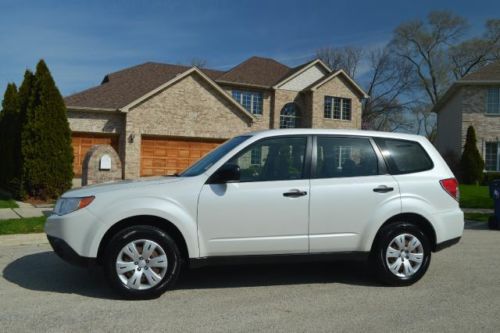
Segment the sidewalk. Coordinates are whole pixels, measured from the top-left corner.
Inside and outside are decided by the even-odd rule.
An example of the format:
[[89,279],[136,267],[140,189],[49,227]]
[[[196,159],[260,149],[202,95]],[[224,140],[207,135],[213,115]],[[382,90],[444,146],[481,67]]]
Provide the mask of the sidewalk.
[[22,234],[4,235],[0,235],[0,247],[5,246],[5,247],[21,245],[31,245],[48,244],[47,237],[45,233],[33,233],[29,234]]
[[53,208],[53,205],[34,205],[27,203],[17,201],[18,208],[6,208],[0,209],[0,220],[13,219],[26,218],[44,216],[49,216]]
[[494,210],[493,209],[481,208],[462,208],[462,211],[465,213],[472,213],[489,214],[493,214],[494,212]]

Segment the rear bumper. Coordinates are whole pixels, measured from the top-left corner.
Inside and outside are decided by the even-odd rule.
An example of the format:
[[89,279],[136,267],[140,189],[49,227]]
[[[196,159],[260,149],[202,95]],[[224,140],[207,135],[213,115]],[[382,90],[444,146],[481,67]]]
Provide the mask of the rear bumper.
[[95,260],[94,258],[90,258],[81,256],[76,253],[65,241],[59,238],[54,237],[47,235],[48,240],[55,253],[61,258],[67,262],[74,265],[85,267],[87,267],[94,264]]
[[457,238],[450,239],[446,241],[436,244],[434,251],[437,252],[449,247],[456,244],[460,241],[461,237],[457,237]]
[[462,211],[458,208],[456,209],[440,213],[433,216],[432,223],[436,233],[436,248],[442,244],[446,244],[451,243],[450,245],[456,244],[463,235],[464,227],[464,215]]

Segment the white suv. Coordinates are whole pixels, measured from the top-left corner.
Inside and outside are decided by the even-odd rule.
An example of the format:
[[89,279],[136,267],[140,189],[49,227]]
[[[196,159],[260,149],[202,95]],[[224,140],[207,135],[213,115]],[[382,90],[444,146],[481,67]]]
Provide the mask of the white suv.
[[78,263],[96,262],[102,265],[112,286],[129,298],[154,298],[173,286],[183,265],[194,267],[206,264],[252,262],[263,260],[298,260],[346,258],[369,259],[378,277],[385,283],[393,285],[409,285],[420,279],[428,268],[432,252],[458,242],[463,232],[464,222],[458,203],[458,184],[445,162],[429,141],[422,136],[366,131],[295,129],[257,132],[235,137],[217,148],[180,174],[174,176],[89,186],[67,192],[57,202],[53,215],[48,218],[45,229],[52,247],[63,259]]

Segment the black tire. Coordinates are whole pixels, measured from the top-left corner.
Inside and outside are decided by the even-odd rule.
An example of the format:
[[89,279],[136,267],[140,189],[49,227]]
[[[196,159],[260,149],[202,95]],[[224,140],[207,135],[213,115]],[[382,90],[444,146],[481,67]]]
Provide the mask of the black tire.
[[[144,225],[139,225],[126,228],[115,235],[106,247],[104,258],[104,269],[108,280],[111,286],[125,298],[130,299],[151,299],[159,297],[167,290],[173,287],[178,277],[181,270],[182,262],[181,254],[174,240],[162,230],[152,226]],[[116,265],[116,261],[122,249],[128,244],[138,240],[149,240],[154,242],[162,248],[167,258],[168,263],[165,274],[159,283],[145,290],[133,289],[122,282],[117,271]]]
[[[390,223],[381,229],[378,234],[371,255],[371,262],[377,277],[383,284],[394,286],[407,286],[419,281],[426,272],[429,266],[431,259],[431,243],[428,236],[415,224],[406,222]],[[386,252],[390,244],[397,236],[403,234],[408,234],[418,239],[423,249],[423,258],[419,268],[412,275],[406,276],[399,276],[392,272],[389,267],[388,260],[397,260],[395,259],[386,259]],[[402,272],[404,269],[404,265],[402,265]]]

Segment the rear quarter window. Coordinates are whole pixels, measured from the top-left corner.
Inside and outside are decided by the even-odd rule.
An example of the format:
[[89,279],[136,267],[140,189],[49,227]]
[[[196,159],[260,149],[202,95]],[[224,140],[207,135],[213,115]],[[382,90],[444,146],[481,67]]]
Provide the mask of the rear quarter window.
[[418,142],[406,140],[379,138],[374,138],[375,141],[380,148],[389,168],[389,172],[392,174],[403,174],[419,172],[429,170],[433,168],[433,162],[425,150]]

